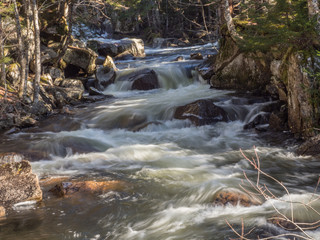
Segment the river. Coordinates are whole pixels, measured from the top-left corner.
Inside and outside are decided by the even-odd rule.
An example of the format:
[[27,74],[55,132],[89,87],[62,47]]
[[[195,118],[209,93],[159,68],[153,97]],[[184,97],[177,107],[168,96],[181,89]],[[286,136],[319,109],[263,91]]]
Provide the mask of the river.
[[[9,135],[3,135],[0,141],[0,152],[10,151],[19,152],[32,157],[33,170],[40,178],[60,176],[84,180],[117,180],[125,182],[126,187],[96,196],[87,196],[81,199],[67,198],[60,199],[48,198],[41,204],[18,206],[10,214],[6,220],[0,220],[0,239],[26,240],[43,239],[53,240],[64,239],[210,239],[218,240],[237,237],[227,224],[226,220],[232,224],[237,231],[241,231],[241,221],[243,220],[246,232],[254,227],[251,237],[276,235],[286,232],[267,221],[267,218],[275,215],[274,205],[282,211],[288,211],[290,206],[282,201],[269,200],[258,206],[245,207],[241,206],[217,206],[213,204],[213,195],[223,188],[240,188],[239,184],[248,185],[245,181],[244,172],[254,181],[257,175],[255,171],[239,152],[241,148],[249,157],[254,155],[254,145],[261,160],[261,169],[283,182],[290,192],[291,200],[307,202],[316,197],[312,195],[316,186],[319,176],[320,161],[314,158],[297,156],[293,152],[296,143],[288,133],[260,133],[252,129],[246,130],[242,129],[264,106],[270,103],[269,99],[247,95],[238,95],[231,91],[210,89],[209,85],[199,81],[194,68],[201,62],[196,60],[172,61],[178,56],[184,56],[187,60],[191,52],[200,52],[204,54],[215,54],[211,45],[186,48],[146,49],[147,57],[143,59],[117,62],[121,77],[139,68],[152,68],[157,74],[162,88],[148,91],[130,91],[128,83],[121,81],[117,81],[106,89],[104,93],[115,95],[114,99],[76,107],[73,115],[54,116],[42,122],[39,126]],[[216,105],[223,108],[228,112],[230,121],[202,126],[194,126],[189,120],[178,120],[173,118],[175,108],[200,99],[214,99]],[[261,178],[261,182],[267,185],[271,191],[281,199],[289,199],[280,185],[268,179]],[[295,216],[302,221],[308,221],[309,216],[302,205],[294,208]],[[307,231],[315,239],[320,239],[320,231]],[[320,206],[319,201],[314,201],[313,206],[319,210]]]

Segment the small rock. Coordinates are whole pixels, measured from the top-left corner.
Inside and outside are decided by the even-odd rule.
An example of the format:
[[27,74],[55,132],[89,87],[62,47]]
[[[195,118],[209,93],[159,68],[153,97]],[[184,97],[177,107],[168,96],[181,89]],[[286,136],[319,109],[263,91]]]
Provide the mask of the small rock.
[[97,69],[96,73],[96,77],[95,84],[94,83],[95,88],[99,90],[99,91],[103,91],[106,87],[113,83],[116,77],[116,73],[114,69],[113,69],[108,66],[99,66]]
[[2,206],[0,206],[0,218],[2,218],[6,216],[6,211],[4,207]]
[[231,188],[227,189],[223,189],[218,191],[214,196],[213,201],[215,205],[221,205],[225,206],[229,204],[235,206],[239,204],[240,205],[245,207],[249,207],[253,205],[260,205],[262,204],[261,200],[244,192],[237,189]]
[[190,59],[195,60],[202,60],[203,58],[202,54],[200,53],[194,53],[190,54]]
[[184,59],[184,57],[182,56],[178,56],[177,59],[176,57],[174,61],[183,61]]

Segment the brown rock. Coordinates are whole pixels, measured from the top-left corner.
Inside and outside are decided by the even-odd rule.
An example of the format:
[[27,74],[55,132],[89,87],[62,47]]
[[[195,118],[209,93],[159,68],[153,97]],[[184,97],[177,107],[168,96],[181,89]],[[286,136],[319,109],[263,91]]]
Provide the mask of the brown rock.
[[6,211],[4,207],[2,206],[0,206],[0,218],[2,218],[6,216]]
[[226,112],[221,108],[215,105],[213,101],[211,100],[199,100],[192,103],[177,108],[174,114],[174,118],[179,119],[187,119],[191,120],[191,122],[197,126],[205,125],[208,124],[212,124],[221,121],[228,121],[228,117]]
[[110,191],[123,190],[125,186],[125,183],[120,181],[103,181],[99,182],[95,181],[81,181],[77,182],[62,182],[56,185],[51,189],[49,190],[51,193],[57,197],[61,197],[70,196],[77,193],[88,194],[101,194]]
[[32,173],[30,163],[25,160],[17,161],[15,160],[21,158],[21,155],[15,156],[11,154],[8,156],[2,156],[0,166],[0,183],[1,181],[0,190],[0,205],[7,206],[11,206],[17,203],[25,201],[31,201],[33,200],[38,201],[42,201],[42,192],[39,185],[38,177]]
[[244,192],[237,189],[231,188],[227,189],[223,189],[218,191],[214,196],[213,201],[215,205],[221,205],[225,206],[229,204],[235,206],[239,204],[239,205],[247,207],[254,205],[260,205],[262,204],[261,200]]

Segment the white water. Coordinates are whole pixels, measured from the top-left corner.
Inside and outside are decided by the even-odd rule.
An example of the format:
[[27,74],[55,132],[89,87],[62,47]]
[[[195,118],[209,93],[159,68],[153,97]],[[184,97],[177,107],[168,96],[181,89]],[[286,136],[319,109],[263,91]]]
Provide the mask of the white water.
[[[214,194],[222,188],[240,188],[239,184],[244,179],[243,170],[255,182],[256,173],[239,152],[240,147],[249,155],[253,154],[252,146],[256,145],[263,169],[284,183],[293,194],[292,199],[296,201],[305,201],[310,200],[319,175],[317,170],[320,164],[316,159],[296,156],[283,146],[285,142],[276,139],[279,135],[273,134],[270,141],[263,139],[253,130],[243,130],[243,126],[255,116],[266,103],[259,101],[250,101],[245,97],[233,97],[229,91],[210,89],[208,85],[200,84],[194,76],[189,77],[186,69],[195,66],[194,62],[170,63],[170,59],[175,57],[183,51],[186,56],[195,49],[179,49],[178,53],[168,50],[151,49],[146,52],[155,55],[130,64],[133,66],[141,66],[143,60],[144,67],[154,69],[159,76],[162,88],[150,91],[128,91],[128,87],[117,82],[104,91],[117,97],[114,101],[91,104],[65,120],[47,120],[42,129],[34,129],[10,136],[2,145],[3,150],[14,149],[40,156],[38,161],[32,163],[33,170],[41,177],[60,176],[92,180],[120,180],[126,182],[127,188],[123,190],[107,192],[98,196],[80,199],[47,200],[44,205],[20,208],[6,222],[0,222],[0,239],[101,239],[227,239],[236,236],[227,225],[225,219],[233,224],[237,230],[241,230],[241,219],[245,221],[246,231],[255,226],[254,236],[266,234],[281,234],[283,230],[267,222],[267,218],[276,214],[272,204],[282,211],[288,212],[289,206],[280,201],[266,201],[260,206],[245,207],[239,206],[216,206],[212,203]],[[213,125],[195,126],[188,120],[178,120],[173,118],[175,108],[200,99],[214,99],[217,105],[222,107],[228,112],[230,121],[217,123]],[[285,191],[276,183],[262,178],[262,183],[267,185],[277,196],[287,198]],[[302,222],[308,220],[300,205],[295,212]],[[309,233],[316,239],[319,239],[319,231]],[[123,69],[121,75],[134,70],[134,67],[129,70]],[[314,201],[314,206],[319,209],[319,201]],[[161,64],[159,58],[165,63]]]

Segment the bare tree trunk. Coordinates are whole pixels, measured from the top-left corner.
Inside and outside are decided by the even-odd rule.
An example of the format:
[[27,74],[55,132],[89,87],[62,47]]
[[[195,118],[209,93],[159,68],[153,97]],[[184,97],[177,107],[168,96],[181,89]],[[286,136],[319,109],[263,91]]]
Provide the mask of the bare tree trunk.
[[73,8],[74,4],[73,0],[71,0],[68,7],[65,9],[68,9],[67,19],[68,29],[68,33],[62,44],[61,49],[57,58],[55,65],[57,66],[62,58],[66,52],[69,44],[70,44],[72,37],[73,19]]
[[243,38],[236,30],[231,13],[229,4],[229,0],[223,0],[224,10],[224,15],[227,25],[228,30],[233,40],[236,42],[240,40],[243,40]]
[[36,0],[32,0],[33,22],[34,20],[34,31],[35,51],[35,70],[34,89],[34,93],[33,102],[36,103],[39,101],[40,78],[41,72],[41,59],[40,40],[40,32],[38,14],[37,4]]
[[25,8],[26,20],[27,34],[25,40],[25,45],[26,49],[25,54],[26,63],[25,70],[24,89],[23,90],[23,98],[25,98],[27,94],[27,86],[29,67],[29,63],[30,59],[29,55],[30,37],[29,39],[30,34],[31,24],[30,20],[31,14],[30,4],[30,0],[25,0]]
[[17,6],[16,0],[13,0],[15,14],[16,26],[17,35],[18,43],[19,54],[20,70],[20,76],[19,93],[19,97],[22,98],[23,96],[24,85],[26,70],[26,66],[25,49],[24,42],[22,38],[21,27],[20,19],[19,18],[19,14]]
[[1,63],[1,84],[2,82],[5,88],[4,99],[5,101],[7,97],[7,88],[6,79],[5,64],[3,60],[4,58],[4,33],[2,23],[2,17],[0,13],[0,60],[2,60]]
[[200,0],[198,0],[198,1],[201,6],[201,11],[203,22],[206,32],[206,33],[208,37],[209,41],[211,41],[211,40],[208,29],[205,16],[205,12],[203,4],[204,3]]

